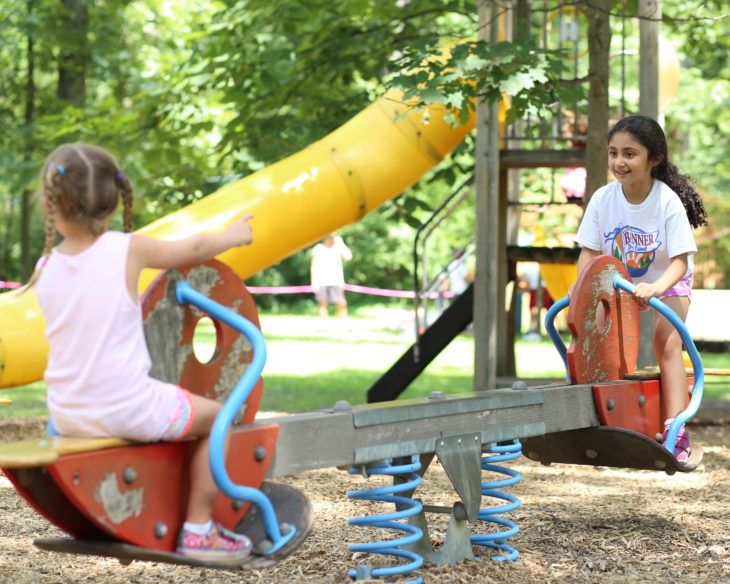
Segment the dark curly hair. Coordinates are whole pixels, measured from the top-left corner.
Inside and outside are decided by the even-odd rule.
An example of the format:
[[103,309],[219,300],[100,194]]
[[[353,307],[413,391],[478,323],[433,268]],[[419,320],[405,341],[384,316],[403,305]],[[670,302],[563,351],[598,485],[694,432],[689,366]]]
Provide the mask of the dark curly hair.
[[652,177],[661,180],[671,188],[679,197],[685,208],[690,224],[695,228],[708,224],[706,211],[699,194],[690,184],[691,177],[680,174],[676,166],[669,161],[667,141],[663,129],[654,119],[645,116],[635,115],[620,119],[610,130],[607,137],[608,142],[618,132],[628,132],[647,149],[650,160],[661,160],[652,170]]

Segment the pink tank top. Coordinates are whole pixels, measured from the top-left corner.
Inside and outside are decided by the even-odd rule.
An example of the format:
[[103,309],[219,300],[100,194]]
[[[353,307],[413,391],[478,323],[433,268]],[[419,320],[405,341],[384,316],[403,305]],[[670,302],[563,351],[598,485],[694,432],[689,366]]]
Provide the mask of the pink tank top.
[[141,307],[129,297],[126,284],[126,267],[131,235],[118,232],[105,232],[91,247],[76,255],[67,255],[53,250],[36,286],[37,297],[46,321],[46,334],[50,344],[49,359],[45,375],[48,386],[48,407],[56,430],[63,435],[88,436],[110,436],[143,441],[158,441],[176,410],[175,386],[149,377],[150,359],[143,331]]

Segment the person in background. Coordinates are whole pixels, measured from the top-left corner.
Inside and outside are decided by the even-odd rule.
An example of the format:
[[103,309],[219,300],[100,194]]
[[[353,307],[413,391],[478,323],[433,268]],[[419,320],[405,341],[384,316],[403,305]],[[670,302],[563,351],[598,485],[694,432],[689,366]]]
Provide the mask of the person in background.
[[466,263],[466,258],[463,250],[458,248],[452,248],[452,258],[446,267],[448,282],[448,289],[456,295],[460,295],[465,292],[469,285],[474,280],[468,269]]
[[329,318],[329,304],[335,304],[336,317],[343,318],[347,316],[347,304],[344,289],[345,282],[343,262],[352,259],[352,253],[340,236],[330,233],[312,249],[310,267],[311,285],[317,301],[320,317]]

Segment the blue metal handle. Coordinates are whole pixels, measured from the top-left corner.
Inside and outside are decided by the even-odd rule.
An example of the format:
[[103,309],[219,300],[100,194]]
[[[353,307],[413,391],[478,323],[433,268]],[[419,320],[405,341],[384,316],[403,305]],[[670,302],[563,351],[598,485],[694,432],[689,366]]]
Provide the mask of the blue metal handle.
[[[704,388],[704,368],[698,351],[683,321],[676,315],[672,309],[656,298],[651,297],[649,301],[649,305],[666,317],[669,321],[678,331],[691,360],[694,372],[694,385],[690,402],[685,410],[676,415],[670,427],[663,445],[668,450],[673,454],[677,436],[681,428],[698,410],[701,402]],[[615,288],[624,290],[632,295],[636,287],[618,274],[614,274],[613,283]]]
[[545,326],[546,330],[563,361],[566,372],[566,380],[570,384],[570,377],[567,359],[567,349],[563,341],[554,324],[555,317],[565,308],[570,304],[570,297],[566,296],[553,303],[548,310],[545,317]]
[[211,471],[217,485],[224,494],[233,499],[249,502],[257,506],[260,512],[268,538],[273,543],[272,548],[261,552],[265,555],[271,555],[280,549],[297,533],[293,524],[285,535],[281,533],[275,511],[269,499],[259,489],[238,485],[232,482],[225,467],[224,446],[227,433],[234,419],[261,375],[266,359],[266,348],[263,336],[255,325],[243,317],[193,289],[188,282],[182,281],[177,284],[176,291],[177,300],[182,304],[189,303],[233,328],[248,338],[253,348],[253,357],[252,361],[234,388],[217,416],[210,433],[210,447],[209,451]]

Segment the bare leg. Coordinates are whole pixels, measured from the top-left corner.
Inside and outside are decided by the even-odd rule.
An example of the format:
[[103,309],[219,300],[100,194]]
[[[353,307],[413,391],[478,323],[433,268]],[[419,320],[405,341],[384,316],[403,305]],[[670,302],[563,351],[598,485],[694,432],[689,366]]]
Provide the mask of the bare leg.
[[347,317],[347,305],[346,301],[343,300],[336,303],[336,316],[340,318],[342,318]]
[[[657,361],[660,368],[660,375],[662,391],[663,413],[664,419],[673,418],[684,409],[686,404],[687,388],[685,368],[682,355],[682,343],[680,335],[673,325],[662,315],[657,313],[655,321],[655,329],[654,342]],[[682,321],[686,320],[689,304],[688,297],[669,297],[662,299],[664,303],[673,310]]]
[[326,301],[320,301],[319,304],[319,316],[322,318],[327,318],[329,317],[328,306],[328,302]]
[[[221,403],[191,393],[195,413],[195,417],[188,436],[198,436],[199,438],[194,448],[190,464],[190,491],[187,508],[186,521],[202,525],[212,518],[212,511],[218,491],[210,469],[209,458],[209,434],[216,416],[222,407]],[[227,453],[229,442],[229,434],[224,447]]]

